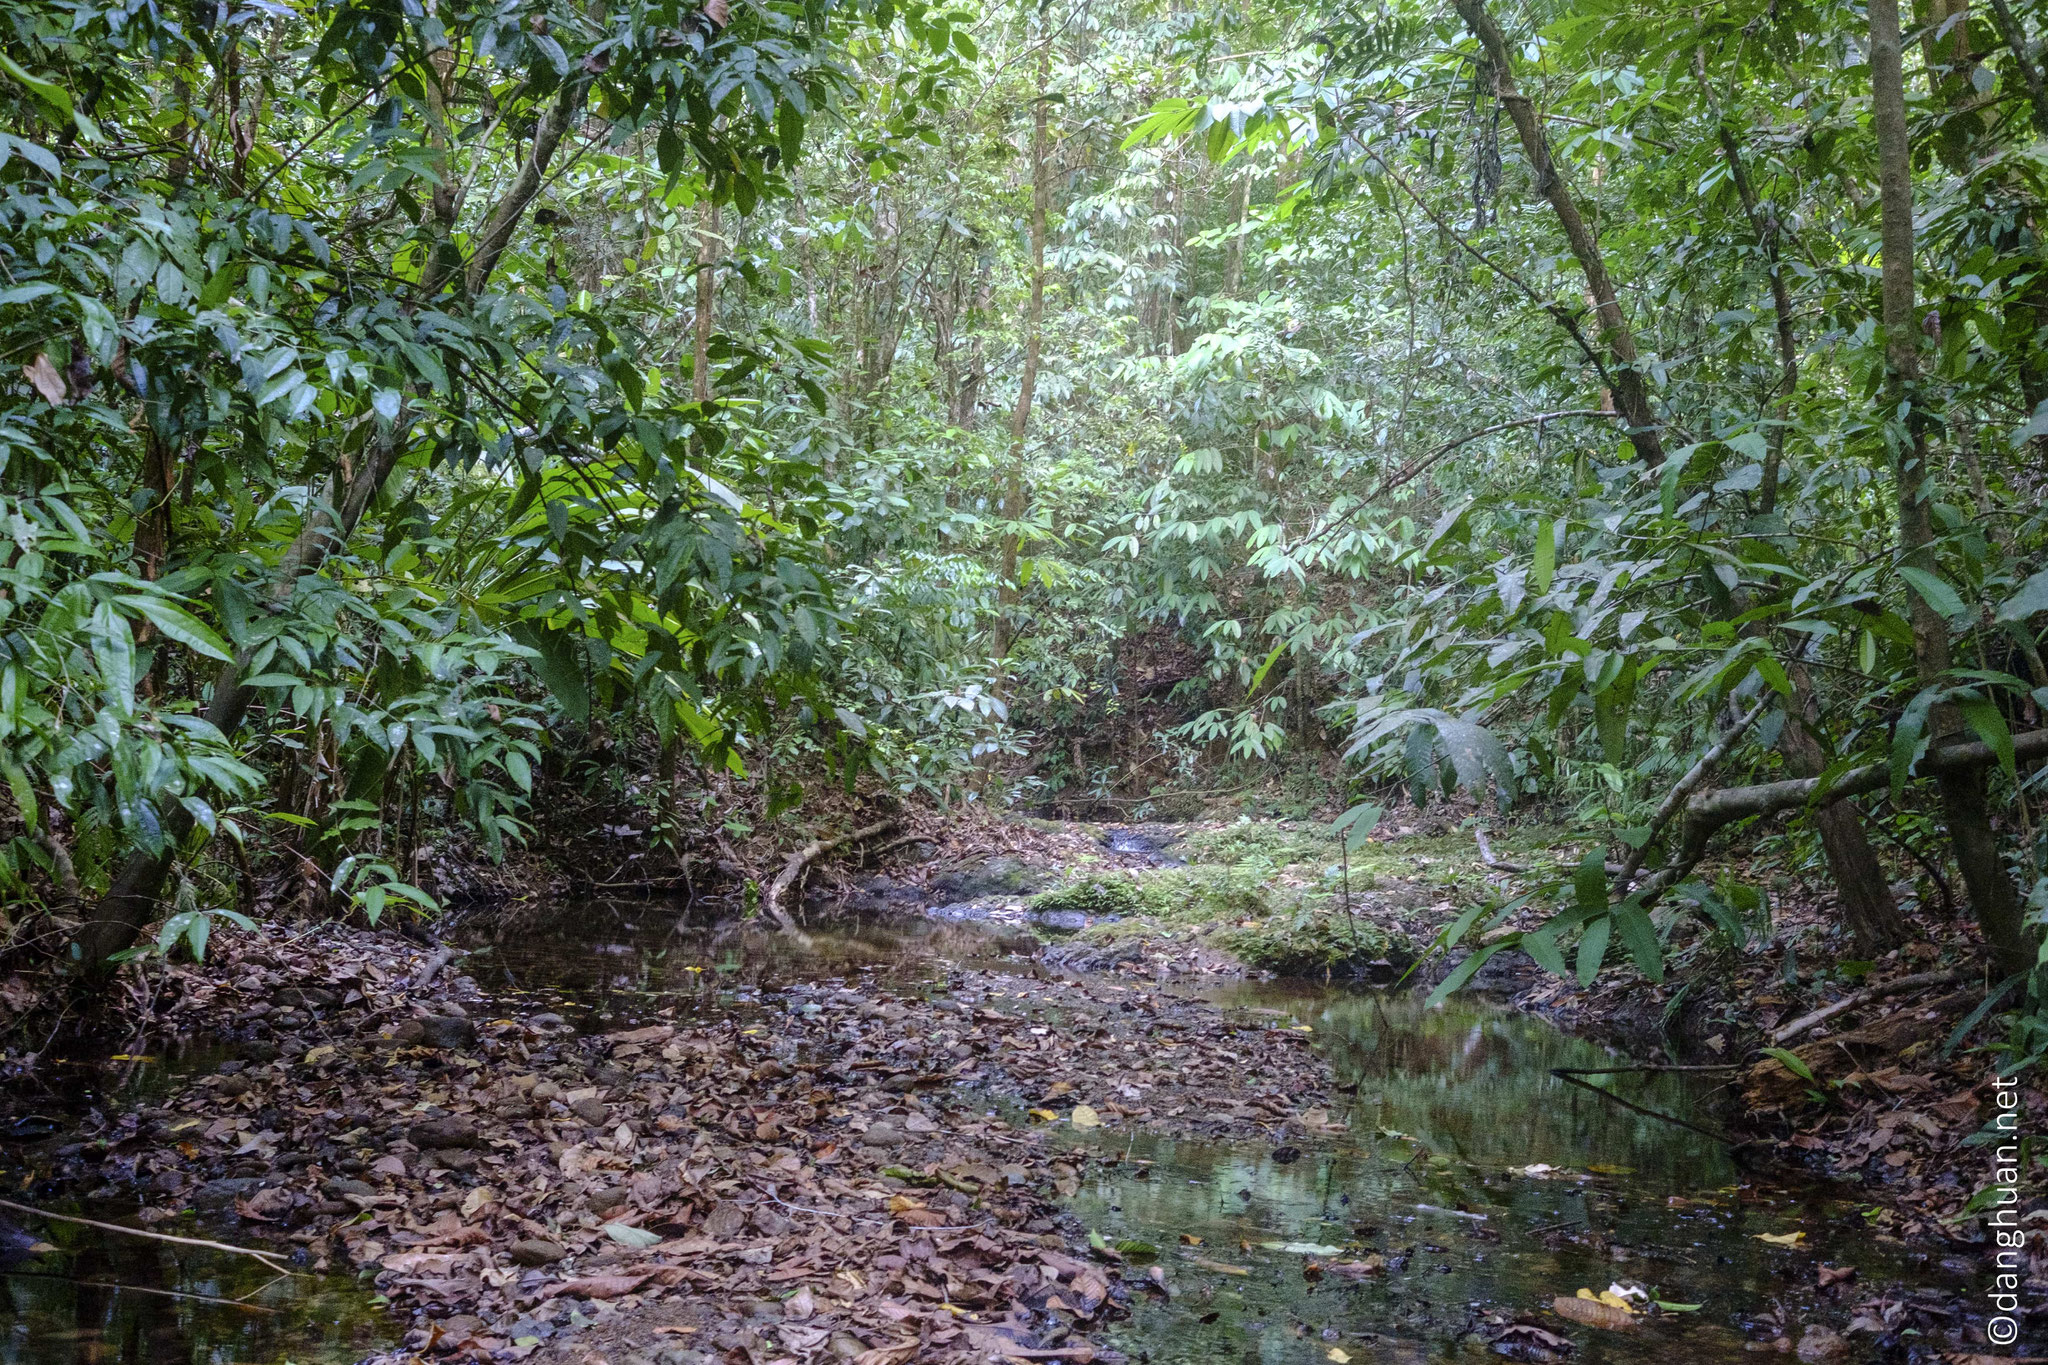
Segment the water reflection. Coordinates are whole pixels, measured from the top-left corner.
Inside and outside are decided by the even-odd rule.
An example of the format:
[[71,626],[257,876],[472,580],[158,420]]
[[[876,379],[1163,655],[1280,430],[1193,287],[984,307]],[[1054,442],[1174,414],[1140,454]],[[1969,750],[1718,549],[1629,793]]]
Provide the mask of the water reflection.
[[[333,1276],[295,1276],[282,1280],[247,1258],[25,1218],[21,1227],[0,1227],[0,1365],[249,1365],[290,1360],[297,1365],[341,1365],[397,1343],[397,1327],[352,1280]],[[119,1209],[61,1210],[117,1221]],[[204,1236],[203,1230],[174,1226],[168,1230]]]
[[[1614,1065],[1610,1054],[1531,1019],[1465,1000],[1428,1012],[1412,996],[1244,986],[1220,998],[1308,1025],[1357,1100],[1320,1138],[1281,1133],[1259,1146],[1104,1137],[1097,1147],[1125,1158],[1116,1165],[1092,1164],[1074,1211],[1109,1241],[1134,1240],[1158,1246],[1175,1299],[1148,1298],[1115,1337],[1135,1358],[1177,1362],[1306,1362],[1330,1359],[1333,1347],[1356,1362],[1487,1359],[1488,1315],[1536,1312],[1557,1296],[1632,1281],[1667,1301],[1704,1306],[1624,1335],[1550,1326],[1581,1341],[1580,1362],[1725,1361],[1747,1356],[1742,1324],[1782,1303],[1795,1323],[1814,1306],[1816,1261],[1847,1258],[1871,1280],[1901,1273],[1898,1250],[1871,1245],[1852,1209],[1820,1201],[1814,1191],[1770,1190],[1752,1183],[1713,1141],[1629,1111],[1550,1076],[1550,1068]],[[1619,1077],[1615,1086],[1644,1106],[1684,1113],[1702,1098],[1689,1077]],[[1375,1257],[1385,1265],[1356,1280],[1310,1267]],[[1755,1239],[1799,1225],[1813,1246],[1790,1252]]]

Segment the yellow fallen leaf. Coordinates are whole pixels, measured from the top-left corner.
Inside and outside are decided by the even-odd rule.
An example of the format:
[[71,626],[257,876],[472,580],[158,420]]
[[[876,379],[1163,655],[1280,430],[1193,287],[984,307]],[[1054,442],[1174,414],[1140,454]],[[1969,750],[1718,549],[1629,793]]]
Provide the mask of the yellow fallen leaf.
[[1234,1276],[1247,1277],[1251,1274],[1249,1269],[1201,1257],[1195,1257],[1189,1262],[1199,1268]]
[[1179,1240],[1184,1244],[1190,1246],[1199,1246],[1203,1244],[1203,1239],[1199,1236],[1183,1232],[1179,1236]]
[[1056,1112],[1043,1108],[1034,1108],[1027,1111],[1031,1116],[1046,1122],[1052,1122],[1057,1120],[1059,1116]]
[[488,1186],[478,1186],[470,1191],[459,1207],[464,1218],[474,1218],[479,1211],[496,1200],[495,1190]]
[[1076,1128],[1085,1129],[1098,1127],[1102,1124],[1098,1112],[1089,1105],[1082,1104],[1074,1106],[1070,1118],[1071,1125]]
[[337,1049],[330,1045],[320,1045],[312,1048],[305,1054],[304,1063],[310,1065],[319,1065],[335,1056]]
[[1340,1365],[1344,1365],[1352,1359],[1347,1352],[1337,1347],[1331,1347],[1326,1354],[1327,1359]]
[[1626,1299],[1610,1290],[1602,1291],[1596,1295],[1585,1289],[1580,1289],[1578,1297],[1590,1299],[1624,1311],[1633,1313],[1635,1309]]
[[1758,1234],[1756,1239],[1772,1245],[1789,1247],[1797,1245],[1804,1240],[1805,1234],[1802,1230],[1788,1233],[1778,1234]]
[[919,1200],[903,1194],[898,1194],[890,1197],[887,1206],[891,1213],[900,1213],[925,1207]]

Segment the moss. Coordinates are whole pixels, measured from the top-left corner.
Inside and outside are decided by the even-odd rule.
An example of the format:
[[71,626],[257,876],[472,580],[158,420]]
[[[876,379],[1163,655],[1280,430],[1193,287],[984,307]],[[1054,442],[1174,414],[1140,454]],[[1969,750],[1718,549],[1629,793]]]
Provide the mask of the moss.
[[1266,890],[1258,876],[1236,869],[1189,867],[1125,875],[1092,876],[1043,892],[1030,900],[1031,909],[1046,911],[1076,911],[1098,917],[1113,915],[1156,921],[1186,923],[1265,914],[1269,904]]
[[1359,920],[1347,925],[1338,917],[1302,909],[1293,915],[1217,933],[1212,940],[1250,967],[1284,976],[1308,976],[1352,964],[1362,964],[1407,951],[1380,927]]

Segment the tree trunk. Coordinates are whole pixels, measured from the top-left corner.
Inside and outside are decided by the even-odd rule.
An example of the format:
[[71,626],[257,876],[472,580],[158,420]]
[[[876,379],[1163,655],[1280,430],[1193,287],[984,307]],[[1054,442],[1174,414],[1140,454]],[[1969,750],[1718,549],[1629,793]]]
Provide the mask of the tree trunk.
[[716,295],[716,265],[719,258],[720,226],[720,207],[707,194],[699,208],[698,265],[693,323],[693,399],[701,404],[711,400],[711,373],[709,351],[713,330]]
[[[1827,804],[1813,813],[1844,921],[1861,953],[1874,957],[1906,940],[1907,927],[1864,829],[1862,817],[1851,801]],[[1803,667],[1793,671],[1794,698],[1786,710],[1777,746],[1789,769],[1802,778],[1819,777],[1826,767],[1826,754],[1810,730],[1803,712],[1811,689]]]
[[[1025,483],[1026,439],[1041,359],[1049,182],[1047,89],[1050,65],[1050,38],[1042,33],[1038,61],[1031,159],[1032,189],[1030,232],[1031,277],[1025,333],[1025,351],[1018,398],[1010,423],[1011,453],[1003,487],[1002,514],[1007,523],[1021,522],[1027,510]],[[997,659],[1007,658],[1014,639],[1012,616],[1018,597],[1017,577],[1022,545],[1021,533],[1006,530],[1002,543],[998,580],[998,614],[993,642]]]
[[[1893,456],[1902,562],[1938,575],[1927,489],[1928,425],[1921,391],[1915,294],[1913,200],[1897,0],[1869,0],[1872,121],[1878,145],[1882,256],[1881,293],[1887,367],[1885,412],[1907,412],[1906,431],[1887,433]],[[2010,976],[2031,968],[2035,958],[2014,887],[2003,868],[1986,801],[1987,778],[1982,768],[1937,771],[1936,776],[1952,846],[1995,969]],[[1907,591],[1917,674],[1924,687],[1941,686],[1951,666],[1948,622],[1917,591]],[[1938,706],[1929,721],[1936,744],[1955,734],[1960,725],[1952,707]]]
[[1659,429],[1641,373],[1636,368],[1637,350],[1597,244],[1552,156],[1533,101],[1520,91],[1513,72],[1507,40],[1481,0],[1452,0],[1455,8],[1480,42],[1493,75],[1497,97],[1516,126],[1539,193],[1551,204],[1587,282],[1602,344],[1612,359],[1611,371],[1605,377],[1613,389],[1616,405],[1630,427],[1628,437],[1639,459],[1650,468],[1660,466],[1664,459]]

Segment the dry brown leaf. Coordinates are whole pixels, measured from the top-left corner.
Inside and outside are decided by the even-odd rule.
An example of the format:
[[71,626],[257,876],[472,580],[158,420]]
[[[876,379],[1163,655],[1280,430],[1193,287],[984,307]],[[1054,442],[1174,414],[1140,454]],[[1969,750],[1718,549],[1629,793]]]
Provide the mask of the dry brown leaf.
[[1620,1331],[1636,1330],[1640,1322],[1638,1315],[1595,1299],[1559,1296],[1552,1300],[1552,1308],[1558,1315],[1581,1325],[1605,1330]]

